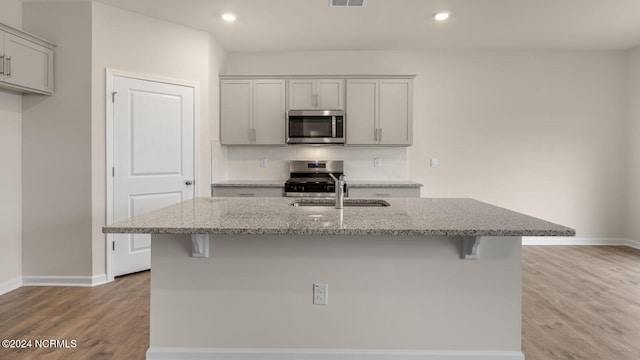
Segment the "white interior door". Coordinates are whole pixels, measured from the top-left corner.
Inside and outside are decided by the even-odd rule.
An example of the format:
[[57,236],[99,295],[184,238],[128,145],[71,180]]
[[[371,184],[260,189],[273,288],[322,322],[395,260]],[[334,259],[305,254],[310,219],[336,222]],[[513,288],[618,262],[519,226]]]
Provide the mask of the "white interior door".
[[[113,77],[113,165],[113,220],[116,222],[194,197],[195,152],[194,145],[195,112],[194,107],[194,88],[190,87],[118,76]],[[150,235],[116,234],[113,238],[113,272],[114,276],[150,269]]]

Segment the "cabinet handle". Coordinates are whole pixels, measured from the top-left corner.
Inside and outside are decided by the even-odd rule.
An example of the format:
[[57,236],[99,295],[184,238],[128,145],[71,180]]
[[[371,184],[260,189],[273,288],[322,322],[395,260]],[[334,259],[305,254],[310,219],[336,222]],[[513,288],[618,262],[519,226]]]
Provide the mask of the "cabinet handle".
[[378,140],[378,129],[376,128],[374,128],[374,142],[377,142]]
[[9,77],[11,77],[11,57],[7,57],[7,66],[6,75]]
[[5,56],[3,55],[1,56],[0,57],[0,75],[3,75],[4,73],[4,62]]
[[256,131],[255,127],[253,130],[253,141],[254,143],[257,142]]
[[256,196],[252,193],[241,193],[237,195],[239,195],[239,197],[252,197]]
[[379,140],[380,142],[384,141],[382,139],[382,128],[379,128]]

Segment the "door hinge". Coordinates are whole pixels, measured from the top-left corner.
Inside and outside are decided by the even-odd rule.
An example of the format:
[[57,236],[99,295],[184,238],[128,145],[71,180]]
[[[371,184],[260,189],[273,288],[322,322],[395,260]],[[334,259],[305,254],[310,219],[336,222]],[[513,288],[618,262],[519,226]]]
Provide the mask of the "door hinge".
[[115,100],[115,95],[118,93],[116,92],[112,92],[111,96],[112,94],[112,101],[114,104]]
[[115,241],[112,241],[112,251],[115,251]]
[[115,167],[112,167],[112,177],[115,177]]

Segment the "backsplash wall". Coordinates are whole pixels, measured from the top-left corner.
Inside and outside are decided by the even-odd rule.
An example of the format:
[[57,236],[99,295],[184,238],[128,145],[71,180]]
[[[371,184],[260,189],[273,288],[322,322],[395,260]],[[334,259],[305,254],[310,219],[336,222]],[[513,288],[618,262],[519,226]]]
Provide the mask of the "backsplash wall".
[[[344,170],[348,180],[408,180],[407,147],[361,147],[327,146],[294,145],[285,147],[227,147],[226,152],[227,180],[286,180],[289,176],[289,161],[294,160],[344,160]],[[379,167],[374,167],[374,158],[379,159]],[[266,167],[261,167],[261,159],[266,159]]]

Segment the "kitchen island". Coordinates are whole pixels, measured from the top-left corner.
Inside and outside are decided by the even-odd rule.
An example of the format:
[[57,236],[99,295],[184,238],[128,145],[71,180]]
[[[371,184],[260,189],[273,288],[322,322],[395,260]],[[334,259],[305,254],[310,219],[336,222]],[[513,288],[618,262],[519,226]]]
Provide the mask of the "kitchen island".
[[[521,348],[521,236],[574,236],[575,230],[470,199],[385,199],[389,206],[374,207],[348,206],[341,210],[326,206],[291,206],[296,200],[289,198],[197,198],[105,227],[104,233],[152,233],[151,319],[149,359],[336,359],[449,359],[453,360],[490,359],[524,359]],[[313,284],[328,284],[327,305],[314,305]]]

